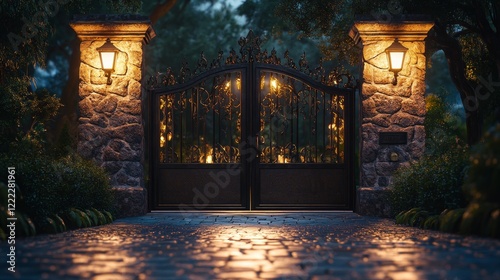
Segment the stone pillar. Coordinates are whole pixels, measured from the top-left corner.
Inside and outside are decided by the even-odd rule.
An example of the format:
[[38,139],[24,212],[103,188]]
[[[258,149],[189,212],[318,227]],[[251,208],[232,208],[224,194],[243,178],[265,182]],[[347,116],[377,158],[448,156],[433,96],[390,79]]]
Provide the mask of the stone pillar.
[[[360,185],[357,190],[357,212],[366,215],[386,216],[390,215],[390,208],[387,189],[391,181],[393,172],[403,165],[408,165],[410,161],[417,160],[424,154],[425,140],[424,120],[426,111],[424,95],[425,91],[425,75],[426,69],[425,44],[424,40],[433,23],[428,21],[400,21],[387,23],[374,21],[357,21],[352,28],[350,34],[356,43],[362,42],[363,68],[363,81],[361,90],[360,165],[361,174]],[[403,67],[398,76],[396,85],[392,85],[393,73],[389,71],[388,60],[385,51],[393,42],[395,38],[399,39],[400,43],[408,49],[403,63]],[[387,144],[382,137],[382,144],[379,136],[387,132],[396,132],[397,136],[406,136],[407,144]]]
[[[109,173],[111,184],[115,190],[117,211],[118,217],[141,215],[147,213],[147,197],[144,179],[144,154],[145,150],[144,127],[141,105],[144,98],[141,92],[142,67],[143,63],[143,48],[155,35],[148,17],[132,15],[94,15],[92,16],[79,16],[70,24],[81,40],[80,51],[81,51],[79,95],[78,138],[77,150],[79,154],[86,158],[93,160]],[[96,49],[104,44],[107,38],[120,50],[117,57],[111,85],[107,85],[107,79],[102,69],[98,51]]]

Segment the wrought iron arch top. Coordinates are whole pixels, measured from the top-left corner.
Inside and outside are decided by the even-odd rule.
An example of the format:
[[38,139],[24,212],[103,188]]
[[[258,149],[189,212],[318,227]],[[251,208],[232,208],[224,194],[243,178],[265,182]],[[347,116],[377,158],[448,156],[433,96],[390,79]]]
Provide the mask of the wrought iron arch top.
[[148,88],[153,89],[167,87],[187,82],[193,78],[210,70],[220,68],[226,65],[231,65],[249,63],[258,63],[282,66],[284,67],[307,75],[316,81],[328,86],[353,89],[357,87],[357,82],[352,75],[346,72],[335,69],[327,73],[323,66],[323,60],[321,58],[317,67],[310,67],[304,51],[299,60],[297,65],[291,57],[288,50],[283,54],[284,62],[277,56],[277,51],[273,48],[270,54],[265,50],[261,50],[261,46],[262,40],[260,36],[256,36],[251,29],[245,37],[240,37],[238,43],[240,47],[239,56],[233,47],[226,57],[221,49],[217,56],[209,63],[202,51],[193,72],[190,68],[188,62],[183,62],[177,75],[169,66],[164,73],[159,72],[149,77],[147,84]]

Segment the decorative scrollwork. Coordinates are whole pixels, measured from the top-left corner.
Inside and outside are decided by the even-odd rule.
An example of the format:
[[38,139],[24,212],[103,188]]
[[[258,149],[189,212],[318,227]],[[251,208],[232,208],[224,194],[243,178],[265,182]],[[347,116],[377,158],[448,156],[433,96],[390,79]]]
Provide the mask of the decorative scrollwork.
[[270,56],[266,58],[264,62],[268,64],[280,65],[281,63],[280,59],[277,56],[277,52],[273,47],[273,49]]
[[[241,85],[253,85],[253,81],[244,81],[246,63],[278,65],[288,69],[281,71],[269,70],[277,67],[262,67],[256,74],[260,75],[255,94],[258,106],[256,113],[248,118],[258,118],[260,125],[258,138],[260,153],[259,162],[264,163],[302,163],[306,164],[321,163],[341,164],[345,162],[344,156],[345,138],[345,92],[340,93],[331,87],[354,88],[357,82],[353,77],[341,68],[326,73],[321,58],[317,67],[310,66],[304,51],[297,63],[291,57],[287,50],[281,60],[273,47],[270,53],[261,49],[262,40],[251,31],[245,37],[241,37],[238,42],[240,49],[239,54],[232,48],[225,57],[222,50],[209,62],[202,51],[195,67],[190,67],[187,62],[183,62],[177,76],[171,68],[148,79],[148,86],[152,88],[166,87],[159,95],[159,135],[160,163],[236,163],[241,161],[239,146],[245,133],[242,133],[242,102],[248,94]],[[189,86],[171,87],[178,83],[185,84],[196,76],[196,81]],[[224,67],[227,65],[236,65],[236,67]],[[307,75],[309,79],[298,78]]]
[[204,52],[201,52],[200,57],[198,61],[197,68],[195,70],[195,74],[199,74],[207,70],[208,66],[208,62],[204,54]]
[[304,52],[301,56],[301,57],[299,61],[299,70],[303,72],[308,74],[309,73],[309,69],[308,62],[306,58],[306,53]]
[[197,83],[188,89],[165,93],[159,96],[159,106],[160,162],[165,163],[230,163],[239,161],[238,145],[241,140],[241,71],[233,71],[211,76]]
[[186,61],[185,60],[182,64],[180,72],[179,79],[180,83],[184,83],[190,76],[191,75],[191,71],[188,65],[188,62]]
[[325,70],[323,67],[323,58],[320,58],[319,65],[311,72],[312,76],[315,80],[320,82],[323,83],[325,82]]
[[276,65],[282,65],[288,68],[299,71],[311,77],[316,81],[329,86],[347,88],[357,88],[357,81],[347,71],[335,69],[327,74],[323,66],[323,59],[321,58],[317,67],[312,67],[307,59],[306,51],[302,53],[297,65],[287,49],[283,56],[283,65],[278,55],[276,49],[272,49],[269,56],[267,50],[261,50],[262,39],[254,34],[251,29],[245,37],[241,37],[238,41],[240,49],[239,56],[233,47],[225,57],[224,53],[221,49],[210,63],[202,51],[193,72],[187,62],[183,62],[177,78],[169,67],[165,73],[158,73],[150,77],[147,82],[148,87],[155,88],[167,87],[179,83],[185,83],[195,76],[205,72],[211,69],[219,68],[225,65],[230,65],[242,63],[262,63]]
[[319,90],[303,83],[303,81],[283,74],[278,74],[272,71],[262,71],[261,75],[259,99],[260,109],[260,119],[259,146],[261,150],[260,162],[265,163],[344,163],[344,139],[345,97],[332,92]]
[[169,67],[166,72],[164,78],[164,80],[162,82],[167,85],[172,85],[176,84],[175,74],[174,73],[170,67]]
[[225,63],[228,64],[235,64],[240,62],[239,58],[234,49],[231,49],[230,53],[229,51],[229,55],[226,59]]
[[260,37],[255,35],[253,31],[251,30],[250,30],[246,37],[240,37],[240,38],[238,42],[240,46],[240,52],[242,56],[242,62],[251,62],[255,61],[260,62],[260,56],[261,52],[260,45],[262,41]]
[[289,50],[285,51],[284,58],[286,59],[286,63],[285,66],[290,67],[288,68],[296,69],[296,66],[293,60],[289,55],[289,51],[287,51]]
[[346,88],[353,89],[357,87],[357,80],[354,79],[353,76],[348,73],[348,72],[345,73],[341,73],[337,70],[339,69],[335,69],[329,73],[326,83],[329,86],[341,87]]
[[210,68],[217,68],[221,67],[221,62],[223,59],[223,52],[221,49],[218,53],[218,54],[217,58],[212,61]]

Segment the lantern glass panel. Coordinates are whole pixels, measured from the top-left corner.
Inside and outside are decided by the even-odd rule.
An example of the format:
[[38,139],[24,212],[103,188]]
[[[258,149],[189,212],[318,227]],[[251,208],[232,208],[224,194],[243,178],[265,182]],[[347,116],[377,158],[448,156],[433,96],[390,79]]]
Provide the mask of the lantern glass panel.
[[100,55],[101,55],[101,59],[103,70],[112,70],[114,66],[115,54],[117,53],[113,52],[101,52]]
[[390,52],[390,64],[391,62],[390,68],[393,70],[401,70],[405,53],[403,52]]

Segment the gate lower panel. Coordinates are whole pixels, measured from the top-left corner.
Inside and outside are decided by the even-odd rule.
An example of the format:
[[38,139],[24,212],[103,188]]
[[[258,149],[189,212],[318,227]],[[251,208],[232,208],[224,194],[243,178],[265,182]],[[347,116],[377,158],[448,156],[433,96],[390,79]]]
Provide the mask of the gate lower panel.
[[238,165],[222,165],[218,164],[202,168],[198,166],[186,165],[172,166],[159,169],[157,181],[158,182],[157,205],[157,209],[186,210],[232,209],[246,209],[245,196],[241,191],[241,167]]
[[346,171],[343,169],[332,169],[331,167],[319,168],[304,168],[304,166],[297,167],[289,166],[283,167],[271,165],[264,165],[259,168],[259,186],[258,197],[255,198],[255,209],[333,209],[337,210],[346,209],[350,209],[349,200],[349,193],[346,187],[347,182]]

